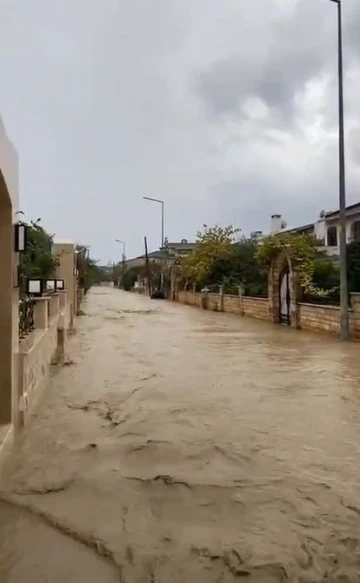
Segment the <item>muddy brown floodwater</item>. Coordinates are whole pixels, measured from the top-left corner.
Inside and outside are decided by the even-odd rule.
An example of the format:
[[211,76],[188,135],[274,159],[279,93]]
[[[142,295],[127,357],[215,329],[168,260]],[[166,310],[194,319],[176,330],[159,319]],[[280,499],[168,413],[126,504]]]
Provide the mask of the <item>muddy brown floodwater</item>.
[[360,386],[360,345],[339,343],[325,336],[306,334],[258,321],[162,302],[108,288],[97,288],[89,295],[76,337],[71,339],[70,354],[74,364],[55,371],[38,409],[23,432],[6,467],[0,495],[0,583],[231,583],[245,578],[252,583],[360,582]]

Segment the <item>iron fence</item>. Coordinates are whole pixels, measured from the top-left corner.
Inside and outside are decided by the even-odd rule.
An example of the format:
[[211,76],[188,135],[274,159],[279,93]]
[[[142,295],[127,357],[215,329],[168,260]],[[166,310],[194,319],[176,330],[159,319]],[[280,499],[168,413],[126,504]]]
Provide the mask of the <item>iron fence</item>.
[[34,312],[35,300],[29,296],[23,296],[19,302],[19,338],[22,339],[35,329]]

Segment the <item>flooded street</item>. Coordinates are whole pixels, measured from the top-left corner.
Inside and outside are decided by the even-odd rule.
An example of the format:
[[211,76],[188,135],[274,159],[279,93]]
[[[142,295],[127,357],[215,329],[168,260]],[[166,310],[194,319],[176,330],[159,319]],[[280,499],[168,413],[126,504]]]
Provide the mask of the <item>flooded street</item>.
[[294,583],[360,582],[360,345],[342,344],[326,336],[306,334],[264,322],[162,302],[108,288],[96,288],[88,297],[76,336],[70,339],[69,354],[73,362],[53,372],[46,394],[16,445],[14,456],[8,462],[0,493],[0,583],[230,583],[244,578],[252,583],[290,582]]

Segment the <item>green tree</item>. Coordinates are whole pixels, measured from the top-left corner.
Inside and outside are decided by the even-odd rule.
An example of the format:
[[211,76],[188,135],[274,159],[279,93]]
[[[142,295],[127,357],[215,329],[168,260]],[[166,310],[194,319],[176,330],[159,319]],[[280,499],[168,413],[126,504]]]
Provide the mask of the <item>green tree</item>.
[[243,237],[237,242],[233,244],[228,252],[223,256],[215,260],[208,275],[207,283],[208,287],[222,285],[225,293],[230,293],[234,294],[238,293],[238,288],[241,284],[246,295],[259,296],[267,296],[267,289],[268,273],[266,268],[261,264],[256,255],[257,249],[257,244],[255,240]]
[[126,270],[122,278],[122,286],[124,290],[129,291],[133,288],[140,272],[140,268],[138,267],[133,267]]
[[284,249],[288,252],[294,267],[296,267],[299,277],[301,286],[305,294],[310,297],[317,298],[327,298],[335,294],[338,286],[328,287],[319,286],[316,284],[315,271],[317,265],[319,277],[320,264],[316,249],[316,239],[311,235],[291,233],[279,233],[279,234],[268,236],[260,242],[257,248],[256,257],[265,267],[269,268],[274,258]]
[[49,234],[40,224],[39,218],[38,221],[29,223],[21,222],[27,226],[27,232],[28,242],[26,251],[20,254],[20,264],[21,272],[24,278],[31,277],[35,278],[40,277],[44,279],[54,277],[58,261],[57,257],[53,253],[52,249],[53,241],[53,235]]
[[183,260],[182,265],[183,276],[186,282],[195,284],[200,287],[206,284],[210,273],[216,263],[230,254],[238,230],[231,225],[226,227],[217,226],[211,227],[204,225],[204,230],[197,233],[197,244],[193,252]]
[[104,281],[110,281],[110,275],[98,266],[98,261],[90,257],[89,251],[89,247],[79,244],[76,247],[78,276],[79,286],[83,288],[86,294],[93,285],[99,284]]

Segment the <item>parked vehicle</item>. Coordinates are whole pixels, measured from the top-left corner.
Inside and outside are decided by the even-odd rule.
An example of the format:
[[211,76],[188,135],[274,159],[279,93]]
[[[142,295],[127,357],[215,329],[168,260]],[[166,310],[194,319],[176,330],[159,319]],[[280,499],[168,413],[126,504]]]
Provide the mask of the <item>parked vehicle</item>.
[[151,299],[165,299],[165,297],[164,293],[161,289],[157,288],[155,288],[152,293],[151,295]]

